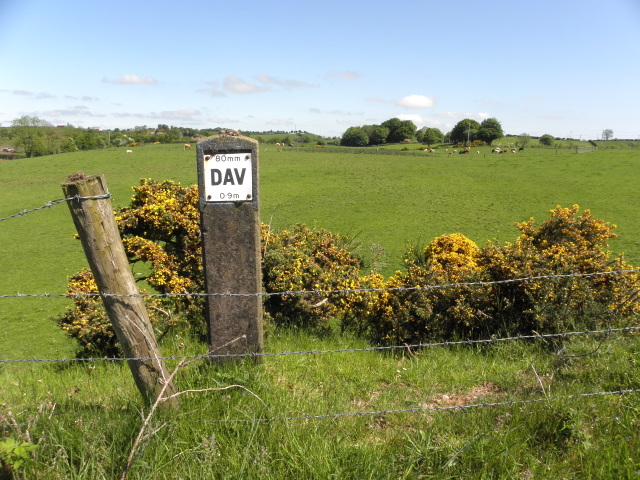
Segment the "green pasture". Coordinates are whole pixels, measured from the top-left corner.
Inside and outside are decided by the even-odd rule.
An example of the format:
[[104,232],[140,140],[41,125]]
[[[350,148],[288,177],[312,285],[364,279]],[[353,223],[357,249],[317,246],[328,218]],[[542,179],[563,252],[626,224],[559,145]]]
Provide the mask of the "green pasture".
[[[384,263],[383,272],[390,275],[401,266],[401,255],[407,243],[425,243],[442,234],[460,232],[482,246],[487,240],[513,241],[519,233],[513,224],[533,217],[542,222],[556,205],[587,207],[598,217],[617,225],[618,238],[611,242],[612,251],[625,254],[629,263],[640,265],[640,229],[636,204],[640,157],[640,150],[612,150],[578,154],[568,149],[527,149],[516,154],[492,155],[489,147],[482,147],[467,155],[451,154],[439,148],[434,154],[423,153],[417,144],[384,149],[306,148],[277,148],[267,144],[260,146],[261,220],[279,230],[300,223],[352,235],[362,255],[371,262]],[[146,145],[127,155],[124,149],[110,149],[0,162],[0,218],[42,206],[62,196],[61,184],[71,172],[104,173],[116,207],[127,204],[140,178],[170,179],[186,185],[197,183],[195,151],[184,151],[180,145]],[[87,265],[65,203],[49,208],[0,222],[0,295],[20,294],[65,293],[67,277]],[[71,354],[73,346],[49,319],[63,309],[67,300],[52,298],[16,298],[0,300],[0,351],[3,357],[46,357]]]
[[[392,353],[366,350],[366,341],[348,334],[315,335],[309,332],[268,330],[265,343],[267,353],[308,352],[264,357],[262,362],[213,367],[197,362],[180,369],[174,380],[179,391],[194,390],[180,397],[179,412],[159,412],[152,418],[126,478],[131,479],[329,479],[486,479],[639,478],[640,466],[640,411],[638,407],[638,336],[633,334],[590,335],[527,342],[513,341],[481,346],[443,346]],[[471,155],[425,154],[414,144],[407,149],[275,148],[271,145],[260,146],[261,218],[278,230],[300,222],[352,235],[369,262],[373,244],[385,250],[385,275],[401,267],[400,256],[407,242],[426,242],[443,233],[461,232],[481,245],[489,239],[512,241],[518,234],[512,223],[535,217],[540,223],[554,206],[578,204],[619,227],[611,250],[626,253],[629,263],[640,265],[640,226],[637,220],[638,150],[616,150],[577,154],[567,149],[529,149],[514,155],[493,155],[486,147]],[[0,460],[13,461],[23,458],[6,449],[10,439],[38,446],[24,458],[19,478],[58,479],[121,479],[147,409],[143,406],[126,364],[113,362],[0,363]],[[146,145],[129,154],[115,149],[0,162],[0,219],[62,197],[61,184],[71,172],[104,173],[116,206],[126,205],[139,178],[170,179],[186,184],[196,183],[196,154],[177,145]],[[0,222],[0,295],[64,293],[68,276],[86,265],[66,204],[59,205]],[[67,306],[65,298],[0,298],[0,359],[73,357],[74,346],[49,319]],[[204,354],[207,346],[176,331],[166,336],[161,345],[163,356]]]

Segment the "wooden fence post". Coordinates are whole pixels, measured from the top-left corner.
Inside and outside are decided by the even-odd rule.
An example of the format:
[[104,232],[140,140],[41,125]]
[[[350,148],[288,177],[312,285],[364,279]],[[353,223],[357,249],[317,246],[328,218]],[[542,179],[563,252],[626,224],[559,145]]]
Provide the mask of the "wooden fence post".
[[[137,386],[146,401],[152,403],[157,400],[166,382],[169,382],[164,390],[163,398],[175,394],[175,389],[159,353],[155,336],[142,298],[134,295],[139,294],[116,224],[110,198],[86,200],[76,199],[68,201],[71,214],[96,283],[101,294],[104,306],[125,355]],[[88,177],[81,174],[74,174],[61,186],[66,198],[105,196],[108,192],[105,179],[101,174]],[[177,406],[177,399],[174,397],[163,404],[172,407]]]

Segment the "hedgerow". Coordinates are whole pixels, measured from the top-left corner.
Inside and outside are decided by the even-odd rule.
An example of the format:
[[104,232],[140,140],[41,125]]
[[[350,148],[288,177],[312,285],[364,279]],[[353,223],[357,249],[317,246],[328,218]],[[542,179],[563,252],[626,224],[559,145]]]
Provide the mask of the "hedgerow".
[[[124,247],[131,263],[142,263],[149,273],[138,278],[161,294],[181,294],[162,299],[162,310],[172,312],[173,325],[177,324],[176,317],[186,320],[182,325],[198,336],[203,337],[206,331],[203,297],[188,294],[205,291],[199,223],[198,194],[197,186],[183,187],[178,183],[170,181],[159,182],[149,179],[142,179],[139,186],[133,187],[134,193],[130,205],[114,212]],[[362,261],[351,252],[348,237],[323,230],[313,230],[304,225],[297,225],[290,229],[277,233],[262,225],[262,259],[263,285],[266,292],[297,291],[301,290],[334,291],[348,278],[357,278]],[[84,271],[70,278],[68,291],[73,297],[73,306],[55,320],[70,336],[78,341],[82,352],[113,354],[118,352],[116,340],[99,297],[89,297],[77,294],[96,293],[97,289],[90,271]],[[274,325],[326,329],[330,319],[338,315],[337,296],[318,293],[303,296],[293,294],[268,296],[264,303],[266,316]]]
[[[439,236],[424,247],[410,246],[403,255],[405,269],[387,278],[375,271],[361,275],[362,263],[348,237],[299,225],[277,232],[262,224],[261,235],[263,289],[268,294],[264,300],[265,319],[276,328],[291,327],[329,329],[331,319],[340,319],[342,330],[352,330],[378,344],[388,345],[439,340],[484,338],[502,334],[554,333],[573,328],[596,328],[621,325],[640,313],[638,298],[639,274],[617,274],[580,277],[571,274],[587,274],[632,269],[621,256],[613,258],[607,247],[616,226],[593,217],[588,209],[579,214],[578,205],[568,208],[556,207],[539,227],[533,219],[515,224],[521,235],[512,243],[499,244],[492,242],[481,248],[460,233]],[[148,301],[154,322],[162,321],[157,312],[173,312],[167,328],[177,324],[176,318],[184,319],[183,325],[202,337],[206,331],[203,297],[188,294],[205,290],[200,239],[197,185],[186,188],[172,181],[158,182],[144,179],[134,190],[130,205],[116,211],[116,218],[126,251],[132,263],[141,262],[149,273],[140,278],[156,291],[180,296]],[[116,342],[98,297],[75,296],[73,306],[55,320],[79,343],[84,352],[117,352]],[[70,279],[69,294],[98,292],[90,272],[83,271]],[[539,276],[553,276],[543,280]]]
[[[492,335],[509,334],[555,333],[573,328],[599,328],[621,326],[640,313],[638,298],[639,275],[635,273],[588,276],[569,276],[573,274],[586,274],[634,269],[620,256],[613,258],[607,248],[609,239],[614,238],[615,225],[594,218],[588,209],[578,216],[579,206],[568,208],[557,207],[550,211],[551,218],[536,227],[534,219],[516,225],[522,234],[515,242],[502,245],[491,243],[481,249],[461,234],[444,235],[435,239],[424,249],[409,248],[405,256],[407,272],[398,272],[385,282],[377,276],[363,277],[354,288],[381,288],[372,292],[355,292],[344,298],[343,308],[348,312],[342,324],[366,335],[374,342],[380,344],[399,344],[438,340],[487,338]],[[531,278],[525,281],[508,282],[508,280]],[[551,279],[538,279],[534,277],[557,276]]]

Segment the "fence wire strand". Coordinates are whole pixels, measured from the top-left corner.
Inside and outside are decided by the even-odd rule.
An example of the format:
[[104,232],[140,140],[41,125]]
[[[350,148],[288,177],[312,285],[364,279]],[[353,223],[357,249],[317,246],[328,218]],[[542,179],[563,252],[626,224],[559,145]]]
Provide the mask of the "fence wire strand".
[[[410,413],[441,412],[448,412],[462,411],[480,408],[490,408],[555,402],[563,400],[580,399],[618,395],[640,394],[640,389],[622,389],[611,391],[590,392],[557,396],[518,400],[512,400],[497,402],[486,402],[470,404],[441,406],[433,405],[400,409],[387,409],[359,412],[315,414],[305,414],[293,416],[246,418],[242,419],[234,418],[211,420],[192,420],[186,419],[187,423],[216,424],[230,423],[235,424],[281,422],[310,421],[333,419],[340,419]],[[30,426],[43,423],[39,421],[26,424],[16,424],[20,426]],[[58,416],[74,414],[73,412],[58,412],[53,416]],[[70,423],[76,423],[77,419]]]
[[280,417],[245,419],[226,419],[203,421],[201,423],[258,423],[278,421],[297,421],[312,420],[335,419],[405,413],[421,413],[429,411],[461,411],[470,409],[507,406],[532,404],[537,403],[571,399],[601,396],[620,395],[640,393],[640,389],[627,389],[623,390],[573,394],[561,396],[509,401],[445,406],[435,406],[415,407],[403,409],[393,409],[374,411],[309,415],[303,415],[291,417]]
[[119,294],[103,292],[93,293],[66,293],[52,294],[48,293],[34,294],[25,294],[21,293],[0,295],[0,299],[15,298],[61,297],[66,298],[98,297],[105,298],[144,297],[166,298],[187,297],[209,297],[213,296],[232,297],[260,297],[306,295],[328,295],[337,294],[390,292],[407,291],[416,291],[421,290],[426,291],[447,288],[474,287],[507,284],[540,280],[570,278],[585,278],[612,275],[622,275],[640,273],[640,269],[627,269],[601,272],[562,274],[553,274],[492,281],[464,282],[434,285],[403,287],[339,289],[333,290],[308,290],[250,293],[212,292],[214,293],[189,292],[179,293],[151,293]]
[[78,362],[82,363],[144,361],[155,360],[185,360],[239,358],[253,358],[298,355],[308,355],[363,352],[405,350],[414,350],[438,347],[449,347],[467,345],[495,344],[509,341],[560,338],[584,335],[592,335],[630,332],[640,330],[640,325],[620,328],[599,330],[565,332],[549,334],[540,334],[495,338],[411,344],[387,346],[377,346],[347,349],[286,351],[278,352],[263,352],[228,354],[217,354],[209,353],[196,355],[176,356],[142,357],[105,357],[46,359],[39,358],[25,359],[0,359],[0,364],[19,363],[55,363]]
[[68,198],[52,200],[43,205],[43,206],[31,209],[26,209],[21,211],[17,213],[4,218],[0,218],[0,221],[8,220],[14,218],[21,217],[34,212],[50,208],[61,203],[73,201],[94,200],[111,198],[112,196],[109,192],[103,195],[85,197],[77,195]]

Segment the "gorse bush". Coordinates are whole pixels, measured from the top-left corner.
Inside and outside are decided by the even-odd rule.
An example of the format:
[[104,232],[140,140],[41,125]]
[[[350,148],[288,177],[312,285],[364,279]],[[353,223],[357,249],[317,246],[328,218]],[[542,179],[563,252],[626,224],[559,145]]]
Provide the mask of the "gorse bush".
[[[574,327],[593,328],[616,324],[640,311],[638,302],[633,300],[639,279],[638,274],[612,275],[577,277],[559,277],[553,280],[535,280],[494,285],[492,294],[497,299],[495,316],[511,329],[520,332],[540,331],[555,332]],[[534,219],[516,224],[522,235],[514,242],[501,246],[489,244],[483,251],[483,267],[489,279],[494,281],[550,275],[588,274],[633,269],[621,256],[613,258],[607,249],[608,241],[616,236],[613,232],[616,226],[594,218],[588,209],[578,216],[579,207],[575,205],[570,208],[557,207],[550,211],[551,218],[536,227]]]
[[[107,315],[100,297],[92,295],[99,294],[98,289],[90,270],[84,270],[70,277],[66,293],[73,298],[73,306],[54,319],[69,337],[76,339],[80,347],[78,353],[80,357],[104,356],[116,357],[121,355],[122,351],[117,339],[112,325]],[[150,320],[156,333],[160,335],[176,323],[176,318],[163,309],[160,301],[153,297],[145,297],[145,304]]]
[[[342,325],[369,336],[373,342],[383,344],[398,344],[437,340],[484,338],[492,335],[509,334],[553,333],[572,328],[597,328],[620,326],[640,312],[637,295],[639,276],[634,273],[578,277],[565,275],[616,271],[632,269],[621,257],[613,258],[607,248],[607,241],[616,236],[612,231],[615,226],[594,218],[587,209],[578,217],[578,205],[568,208],[557,207],[550,212],[551,217],[536,228],[534,219],[516,225],[522,234],[515,242],[479,248],[462,234],[445,235],[435,239],[425,248],[410,247],[405,255],[406,272],[398,272],[386,282],[375,276],[363,277],[355,288],[373,288],[394,289],[352,294],[344,298],[344,308],[349,312]],[[531,278],[525,281],[494,283],[522,278]],[[558,277],[550,279],[534,278],[549,275]]]
[[262,234],[263,252],[262,267],[265,292],[297,292],[301,291],[318,292],[303,295],[291,294],[268,296],[264,303],[266,312],[270,314],[276,326],[306,327],[323,329],[329,327],[329,319],[340,315],[340,303],[338,295],[323,292],[339,290],[347,283],[358,278],[363,262],[350,251],[350,239],[346,236],[332,233],[322,229],[315,231],[304,225],[298,225],[289,230],[284,230],[278,233],[272,232],[264,225]]
[[130,206],[119,209],[115,214],[125,250],[131,263],[139,262],[148,265],[149,274],[142,278],[160,294],[182,294],[164,301],[168,308],[184,316],[197,334],[202,335],[206,330],[203,319],[204,299],[183,294],[204,291],[204,282],[200,236],[200,215],[198,207],[198,186],[182,187],[179,183],[168,181],[159,183],[150,179],[142,179],[139,186],[133,188],[134,192]]
[[[356,293],[346,296],[344,308],[349,312],[344,328],[353,328],[370,337],[373,342],[381,344],[409,344],[431,339],[449,339],[463,334],[481,336],[488,330],[483,321],[489,306],[484,304],[489,301],[484,288],[459,284],[480,280],[482,273],[479,263],[481,250],[470,240],[460,233],[439,236],[424,248],[410,246],[405,253],[404,260],[407,267],[407,272],[398,272],[385,282],[376,276],[362,277],[361,288],[373,288],[372,292]],[[440,284],[448,287],[437,288]]]
[[[198,336],[205,336],[204,302],[202,297],[190,294],[205,291],[199,224],[198,193],[197,186],[184,187],[173,181],[156,182],[150,179],[142,179],[139,186],[133,187],[134,193],[130,205],[114,212],[124,247],[131,263],[142,263],[149,274],[138,277],[160,293],[181,295],[160,300],[146,300],[152,321],[161,321],[163,316],[154,312],[173,312],[169,326],[177,324],[176,317],[185,319],[182,325]],[[289,230],[274,232],[262,225],[262,256],[263,284],[266,292],[297,291],[303,290],[334,291],[349,278],[357,278],[362,261],[350,251],[349,237],[322,230],[314,231],[303,225],[298,225]],[[98,293],[91,271],[83,271],[71,277],[68,286],[68,291],[74,302],[72,307],[55,319],[68,335],[79,342],[82,355],[117,354],[119,350],[115,336],[99,297],[89,297],[83,294]],[[339,314],[335,295],[317,293],[303,296],[293,294],[270,296],[265,300],[266,318],[272,320],[276,326],[288,326],[323,329],[328,327],[330,319]]]
[[[410,246],[403,257],[405,269],[386,279],[376,271],[361,275],[362,264],[349,237],[300,225],[276,233],[263,224],[261,234],[263,288],[267,295],[264,302],[266,320],[277,327],[328,329],[332,318],[340,319],[342,329],[355,331],[377,344],[407,344],[435,340],[486,338],[492,335],[509,334],[553,333],[573,328],[594,328],[618,326],[640,312],[637,296],[639,276],[634,273],[578,277],[571,274],[588,274],[632,269],[620,256],[612,259],[607,247],[615,226],[594,218],[587,209],[579,216],[579,207],[565,208],[556,207],[539,227],[533,219],[515,225],[521,233],[515,242],[499,245],[489,242],[483,249],[460,233],[438,236],[425,247]],[[147,300],[152,319],[161,330],[176,325],[176,318],[185,319],[183,325],[202,337],[206,331],[203,297],[188,294],[204,291],[197,186],[185,187],[170,181],[143,180],[135,189],[130,205],[115,212],[126,252],[132,263],[141,262],[148,273],[140,278],[158,292],[181,296]],[[68,290],[75,304],[56,320],[62,328],[80,343],[82,354],[118,353],[117,343],[99,298],[81,295],[98,292],[90,272],[84,270],[70,279]]]

